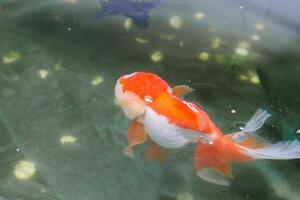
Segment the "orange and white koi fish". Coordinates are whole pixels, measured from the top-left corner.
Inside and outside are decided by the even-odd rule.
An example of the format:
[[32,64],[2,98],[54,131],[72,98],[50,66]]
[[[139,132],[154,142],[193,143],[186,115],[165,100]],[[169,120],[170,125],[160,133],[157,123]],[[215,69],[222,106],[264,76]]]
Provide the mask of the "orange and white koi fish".
[[258,159],[291,159],[300,158],[300,142],[296,140],[269,144],[254,133],[262,127],[266,119],[271,116],[267,112],[260,109],[256,112],[246,125],[242,131],[226,135],[214,124],[205,111],[195,104],[183,100],[179,97],[192,91],[190,87],[183,85],[172,88],[163,80],[155,74],[142,72],[136,72],[131,74],[122,76],[116,83],[115,92],[116,98],[127,117],[133,120],[128,129],[128,146],[124,149],[126,154],[131,157],[133,156],[133,147],[139,144],[143,144],[146,140],[148,135],[151,141],[146,151],[145,155],[146,159],[154,159],[162,161],[164,157],[164,149],[173,149],[180,148],[190,143],[196,142],[196,146],[194,158],[194,162],[197,175],[204,180],[217,184],[224,185],[229,185],[229,180],[233,177],[231,169],[231,163],[239,161],[248,161]]

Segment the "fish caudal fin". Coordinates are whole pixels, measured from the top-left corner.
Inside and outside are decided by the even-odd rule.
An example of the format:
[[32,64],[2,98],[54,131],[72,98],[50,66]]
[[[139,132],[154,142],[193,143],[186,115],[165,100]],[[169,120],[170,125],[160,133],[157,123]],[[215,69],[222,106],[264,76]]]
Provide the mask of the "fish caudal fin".
[[300,141],[298,140],[295,140],[291,141],[283,141],[273,144],[269,145],[265,147],[252,149],[241,146],[247,153],[247,154],[256,159],[272,159],[279,160],[296,159],[300,158]]
[[246,124],[243,130],[240,132],[227,135],[227,137],[231,138],[235,142],[240,145],[240,148],[244,149],[247,153],[249,155],[256,159],[291,159],[300,158],[300,141],[295,140],[293,141],[282,141],[275,144],[271,144],[261,137],[255,132],[262,127],[264,123],[271,115],[266,111],[259,108],[256,112]]
[[246,125],[243,131],[224,136],[219,136],[213,141],[206,143],[199,141],[196,147],[195,156],[195,166],[198,176],[203,179],[210,182],[221,185],[230,185],[230,178],[233,178],[231,171],[231,163],[234,162],[248,161],[258,159],[274,159],[278,160],[295,159],[300,158],[300,141],[296,140],[292,141],[282,141],[275,144],[270,144],[255,133],[260,128],[261,128],[265,121],[270,115],[265,111],[259,109],[253,116]]

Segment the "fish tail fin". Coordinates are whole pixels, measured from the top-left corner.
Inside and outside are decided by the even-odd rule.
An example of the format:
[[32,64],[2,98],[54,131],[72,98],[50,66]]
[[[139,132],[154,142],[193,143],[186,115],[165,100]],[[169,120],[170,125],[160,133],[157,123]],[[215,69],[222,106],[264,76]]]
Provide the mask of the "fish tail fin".
[[290,141],[281,141],[274,144],[271,144],[267,146],[258,148],[248,148],[240,145],[240,149],[243,149],[247,154],[248,155],[255,159],[267,159],[282,160],[295,159],[299,159],[300,157],[300,141],[298,140],[294,140]]
[[281,141],[272,145],[263,138],[255,132],[262,127],[265,122],[271,115],[266,111],[262,109],[258,109],[248,122],[246,124],[244,128],[241,132],[234,133],[225,136],[238,144],[241,150],[242,148],[247,154],[256,159],[281,159],[279,160],[288,159],[293,159],[300,158],[300,141],[296,140],[290,141]]
[[241,132],[233,133],[229,135],[219,136],[213,141],[205,143],[199,141],[196,147],[195,154],[195,168],[198,176],[203,179],[216,184],[223,185],[230,185],[230,178],[233,178],[231,171],[231,163],[234,162],[248,161],[258,159],[274,159],[278,160],[295,159],[300,158],[300,141],[296,140],[292,141],[282,141],[274,144],[270,144],[261,137],[255,133],[257,130],[262,127],[265,121],[271,115],[263,110],[259,109],[249,121]]

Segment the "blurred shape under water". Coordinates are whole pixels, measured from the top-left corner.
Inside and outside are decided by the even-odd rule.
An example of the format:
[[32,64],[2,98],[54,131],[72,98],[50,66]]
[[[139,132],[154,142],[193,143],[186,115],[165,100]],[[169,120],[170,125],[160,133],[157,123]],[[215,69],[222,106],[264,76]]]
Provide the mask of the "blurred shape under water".
[[100,0],[101,6],[102,7],[101,11],[97,16],[98,19],[109,16],[116,15],[122,15],[132,19],[133,23],[137,26],[141,28],[146,28],[148,25],[149,17],[148,13],[150,10],[160,6],[162,0]]

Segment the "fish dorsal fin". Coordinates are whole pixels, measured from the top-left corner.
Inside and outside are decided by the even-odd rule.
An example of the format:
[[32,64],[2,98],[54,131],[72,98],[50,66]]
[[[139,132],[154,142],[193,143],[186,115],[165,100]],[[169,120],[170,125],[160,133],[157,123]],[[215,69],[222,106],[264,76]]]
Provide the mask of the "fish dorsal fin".
[[178,97],[183,96],[194,91],[195,90],[190,87],[186,85],[179,85],[177,86],[176,86],[172,88],[173,94],[173,95],[178,96]]

